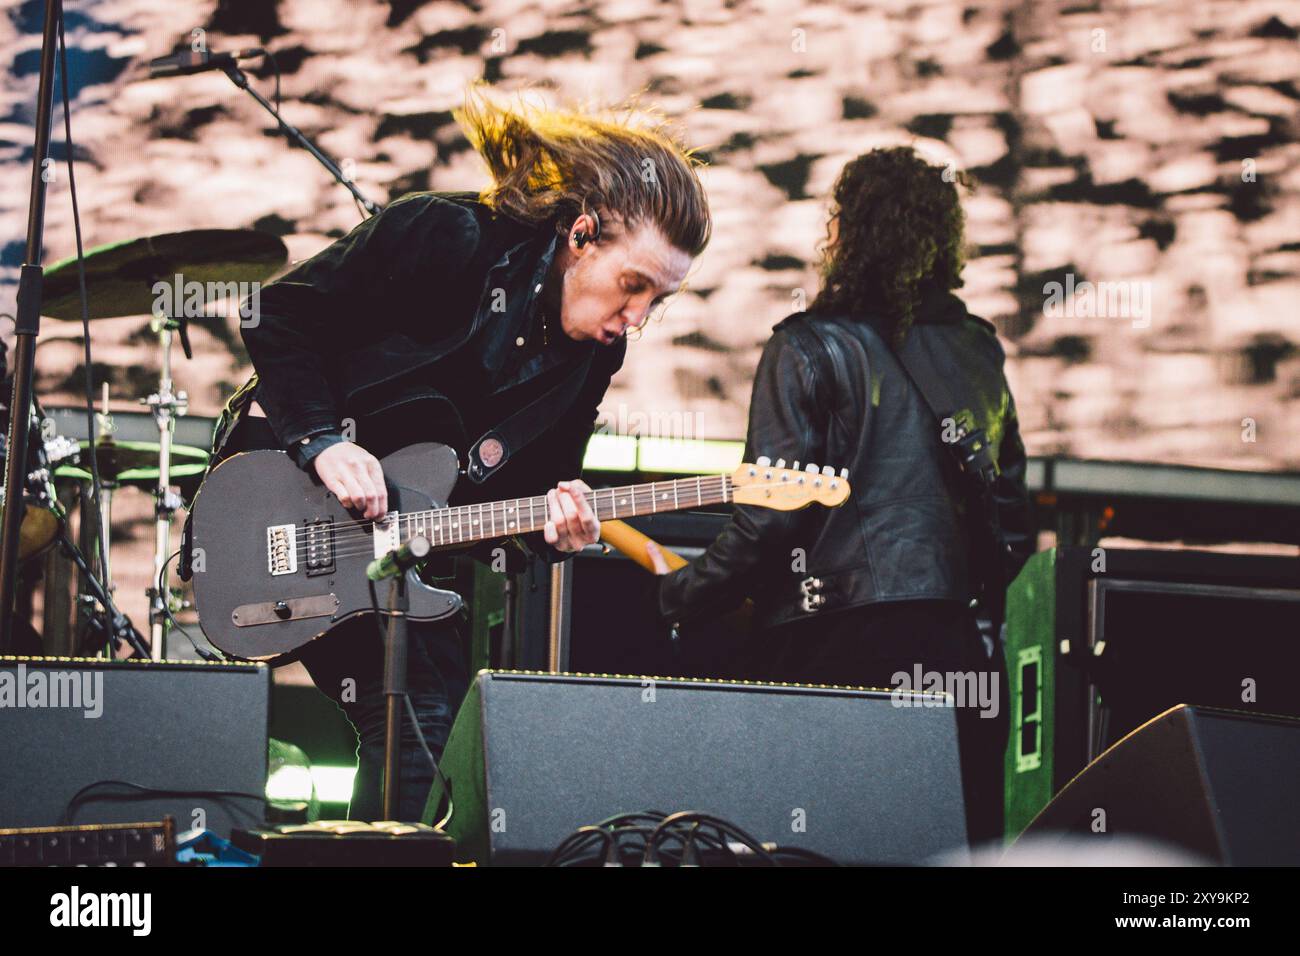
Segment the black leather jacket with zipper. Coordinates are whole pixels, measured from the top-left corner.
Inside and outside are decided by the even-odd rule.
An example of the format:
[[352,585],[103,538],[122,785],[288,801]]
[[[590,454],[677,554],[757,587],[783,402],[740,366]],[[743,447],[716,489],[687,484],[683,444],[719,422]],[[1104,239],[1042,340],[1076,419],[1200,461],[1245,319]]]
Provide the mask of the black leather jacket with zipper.
[[[744,461],[765,457],[805,467],[810,463],[847,470],[852,494],[842,506],[830,510],[816,504],[792,513],[739,505],[718,539],[695,562],[660,579],[657,608],[665,624],[679,624],[728,609],[748,596],[754,599],[754,625],[760,628],[872,603],[938,599],[968,601],[973,593],[969,564],[970,537],[961,507],[957,471],[941,441],[938,423],[869,317],[795,313],[778,324],[761,357],[753,386]],[[1001,468],[995,495],[1004,538],[1014,551],[1012,574],[1033,551],[1025,479],[1026,462],[1013,400],[1003,372],[1004,354],[992,325],[969,314],[960,298],[932,289],[921,299],[910,334],[921,337],[975,425],[984,429]]]

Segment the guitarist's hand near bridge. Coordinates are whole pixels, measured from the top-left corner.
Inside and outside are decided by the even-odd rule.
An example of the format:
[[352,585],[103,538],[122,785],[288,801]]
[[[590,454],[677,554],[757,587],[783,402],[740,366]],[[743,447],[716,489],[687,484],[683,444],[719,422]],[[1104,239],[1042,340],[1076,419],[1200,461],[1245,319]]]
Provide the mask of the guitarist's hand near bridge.
[[373,520],[385,515],[388,510],[387,494],[382,468],[378,459],[354,442],[342,441],[325,448],[313,460],[317,475],[326,488],[333,493],[345,508],[363,513],[364,518]]
[[[374,456],[353,442],[343,441],[330,446],[319,453],[313,461],[317,475],[326,488],[335,495],[345,508],[362,512],[364,518],[374,520],[388,513],[388,498],[381,464]],[[576,552],[600,539],[600,524],[585,496],[592,491],[581,479],[561,482],[547,494],[549,520],[544,526],[543,535],[546,542],[561,552]]]

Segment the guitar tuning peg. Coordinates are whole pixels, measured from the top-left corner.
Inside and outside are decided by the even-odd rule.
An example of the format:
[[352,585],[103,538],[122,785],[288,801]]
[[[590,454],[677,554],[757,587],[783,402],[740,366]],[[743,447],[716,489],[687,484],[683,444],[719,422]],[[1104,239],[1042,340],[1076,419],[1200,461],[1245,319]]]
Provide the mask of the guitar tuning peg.
[[800,471],[800,461],[794,461],[792,466],[792,470],[796,471]]
[[786,464],[785,459],[781,458],[776,461],[775,467],[778,469],[784,469]]
[[833,477],[835,473],[833,466],[823,466],[822,471],[822,475]]
[[760,467],[767,467],[771,464],[771,460],[769,456],[764,456],[757,457],[756,464]]
[[843,467],[840,472],[840,476],[843,480],[848,478],[849,471],[847,467]]
[[815,474],[819,472],[819,466],[813,463],[808,463],[805,468],[805,471],[811,474]]

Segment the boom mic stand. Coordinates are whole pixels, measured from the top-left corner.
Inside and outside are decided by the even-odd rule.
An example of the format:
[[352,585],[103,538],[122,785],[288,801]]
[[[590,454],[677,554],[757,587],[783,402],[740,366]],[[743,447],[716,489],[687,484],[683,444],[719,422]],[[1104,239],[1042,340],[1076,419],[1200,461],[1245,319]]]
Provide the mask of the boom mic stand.
[[342,185],[347,188],[368,214],[373,215],[380,211],[380,207],[364,195],[347,176],[298,129],[283,119],[277,109],[251,85],[247,76],[233,61],[221,68],[235,85],[246,92],[275,119],[281,130],[291,142],[295,143],[307,151]]
[[18,284],[15,329],[16,334],[13,390],[9,408],[8,453],[5,470],[5,487],[9,492],[0,530],[0,652],[8,652],[12,647],[15,588],[18,568],[20,531],[23,514],[23,494],[28,463],[27,432],[32,404],[36,339],[39,333],[43,283],[42,252],[47,183],[43,174],[48,152],[52,116],[53,78],[57,29],[62,15],[62,0],[46,0],[38,86],[37,107],[25,255]]

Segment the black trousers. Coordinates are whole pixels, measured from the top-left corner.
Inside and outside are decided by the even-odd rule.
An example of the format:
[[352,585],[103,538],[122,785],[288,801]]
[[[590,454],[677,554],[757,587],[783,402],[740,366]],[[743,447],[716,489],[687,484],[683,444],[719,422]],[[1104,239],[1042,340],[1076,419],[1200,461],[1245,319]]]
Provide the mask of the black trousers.
[[911,601],[869,605],[811,617],[772,628],[758,635],[749,669],[758,680],[837,684],[896,689],[900,684],[892,678],[900,671],[912,676],[915,671],[983,675],[990,692],[989,706],[981,707],[971,700],[955,709],[969,843],[975,845],[1001,839],[1003,822],[1003,762],[1010,726],[1006,670],[1000,645],[990,658],[972,612],[958,601]]
[[[331,698],[345,714],[358,737],[358,766],[348,815],[349,819],[371,821],[383,819],[382,794],[387,708],[383,687],[384,650],[380,632],[373,615],[347,621],[301,650],[298,656],[317,688]],[[437,623],[408,622],[407,691],[427,747],[435,760],[440,759],[468,684],[458,617]],[[408,822],[420,822],[434,779],[434,769],[404,706],[399,741],[400,763],[396,819]],[[381,603],[386,589],[380,588]]]
[[[352,820],[374,821],[382,819],[382,791],[387,708],[383,688],[384,651],[381,632],[372,614],[344,622],[297,652],[297,658],[304,666],[316,687],[334,701],[350,722],[358,738],[358,764],[348,816]],[[407,622],[407,691],[429,751],[435,760],[441,757],[456,713],[466,693],[468,681],[465,659],[463,618],[458,616],[437,622]],[[420,822],[434,778],[434,768],[403,707],[397,819],[408,822]],[[222,452],[223,457],[245,450],[279,447],[266,419],[246,416],[235,428]],[[386,600],[387,589],[381,586],[376,590],[381,603]]]

